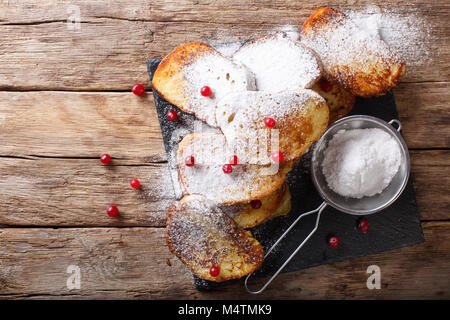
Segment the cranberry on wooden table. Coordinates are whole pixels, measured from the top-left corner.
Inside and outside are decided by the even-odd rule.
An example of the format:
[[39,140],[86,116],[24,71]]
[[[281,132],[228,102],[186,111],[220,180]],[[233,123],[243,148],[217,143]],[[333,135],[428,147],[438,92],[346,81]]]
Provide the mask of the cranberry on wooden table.
[[132,91],[135,95],[140,96],[144,94],[145,90],[144,86],[141,84],[136,84],[132,87]]
[[118,206],[110,205],[107,209],[107,214],[111,217],[117,217],[119,213],[119,211],[117,207]]
[[110,155],[106,154],[102,154],[104,155],[101,155],[100,160],[103,164],[108,164],[111,160],[111,159]]
[[130,182],[131,187],[135,189],[139,188],[140,186],[140,181],[137,179],[132,179]]

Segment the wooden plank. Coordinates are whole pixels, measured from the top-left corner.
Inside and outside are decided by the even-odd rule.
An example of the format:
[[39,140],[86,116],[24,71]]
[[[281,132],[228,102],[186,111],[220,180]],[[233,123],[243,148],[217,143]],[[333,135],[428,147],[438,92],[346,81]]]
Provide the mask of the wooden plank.
[[[111,165],[102,165],[98,159],[50,159],[32,158],[28,159],[0,158],[0,204],[0,225],[78,226],[165,226],[167,209],[174,199],[174,195],[170,178],[166,164],[126,164],[118,160],[113,160]],[[106,208],[112,204],[118,206],[120,213],[119,217],[114,219],[109,217],[106,213]],[[136,190],[130,187],[129,181],[134,178],[138,178],[141,183],[141,188]]]
[[109,153],[112,157],[121,158],[143,162],[150,160],[155,161],[161,161],[165,159],[165,154],[158,119],[151,94],[139,97],[131,93],[82,93],[60,92],[0,92],[0,155],[24,156],[31,155],[73,157],[97,157],[103,153]]
[[[322,2],[317,0],[302,4],[293,0],[281,3],[270,1],[224,1],[205,2],[153,1],[150,6],[147,1],[129,2],[122,0],[88,3],[84,1],[71,1],[64,5],[45,0],[30,4],[26,1],[12,4],[8,1],[0,2],[0,28],[3,36],[0,40],[0,88],[19,90],[44,90],[53,89],[76,90],[128,90],[137,81],[148,85],[144,59],[164,55],[181,43],[195,40],[250,38],[262,32],[277,30],[286,26],[299,26]],[[431,40],[430,49],[432,63],[409,68],[404,82],[448,81],[450,72],[448,62],[450,55],[449,32],[443,23],[450,11],[444,0],[431,3],[401,1],[396,3],[399,12],[417,14],[426,18],[432,27],[429,31]],[[66,23],[71,13],[69,5],[80,8],[81,26],[79,30],[69,30]],[[330,6],[358,8],[368,5],[352,3],[345,5],[338,1],[331,1]],[[391,9],[391,2],[377,0],[374,4]]]
[[[130,93],[103,93],[51,92],[0,92],[0,156],[20,156],[35,155],[57,157],[96,157],[106,152],[115,157],[141,162],[152,161],[161,161],[166,158],[152,95],[138,97]],[[447,102],[450,97],[449,83],[423,83],[421,84],[402,84],[395,92],[396,100],[406,142],[410,148],[450,148],[449,108]]]
[[450,101],[450,82],[442,82],[440,83],[419,83],[415,84],[409,83],[402,83],[398,88],[394,89],[394,94],[400,121],[402,122],[402,133],[409,148],[450,148],[450,107],[448,102]]
[[[181,263],[168,252],[165,242],[165,230],[161,228],[145,228],[21,229],[0,229],[0,294],[2,298],[16,299],[69,298],[85,299],[94,298],[127,299],[131,298],[148,299],[252,299],[256,298],[299,299],[337,299],[348,298],[371,299],[450,299],[450,222],[431,222],[423,224],[426,239],[425,243],[383,253],[280,275],[262,295],[255,296],[247,294],[241,284],[224,287],[212,292],[197,292],[193,286],[191,276]],[[369,275],[366,271],[369,265],[378,265],[381,270],[381,290],[368,290],[365,284]],[[80,268],[80,289],[68,289],[66,284],[70,274],[66,269],[72,265]],[[263,283],[261,279],[254,282],[255,287]],[[165,262],[168,257],[171,267]]]
[[450,219],[450,213],[450,150],[444,150],[440,151],[429,151],[425,152],[419,151],[410,151],[411,161],[411,174],[412,174],[418,207],[422,220],[429,220]]
[[[153,163],[129,164],[123,160],[115,160],[113,165],[104,166],[96,159],[71,159],[35,158],[28,159],[0,158],[0,216],[0,225],[33,226],[165,226],[166,212],[174,198],[172,186],[166,163]],[[419,209],[422,220],[450,219],[450,198],[448,191],[450,184],[450,151],[411,151],[412,171]],[[111,219],[105,214],[106,207],[111,204],[117,205],[121,213],[119,219]],[[142,186],[140,190],[131,189],[128,182],[135,177],[141,180]]]

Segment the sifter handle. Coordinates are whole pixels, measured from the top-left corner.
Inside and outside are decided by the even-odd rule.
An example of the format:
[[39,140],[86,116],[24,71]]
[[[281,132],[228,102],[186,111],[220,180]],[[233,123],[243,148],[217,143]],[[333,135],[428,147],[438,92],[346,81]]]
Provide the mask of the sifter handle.
[[267,252],[264,257],[264,260],[270,253],[279,243],[290,231],[302,218],[308,215],[318,212],[314,229],[308,235],[295,250],[283,264],[269,280],[264,284],[262,288],[256,291],[253,291],[248,288],[248,280],[253,273],[249,274],[246,278],[244,284],[247,291],[252,294],[258,294],[264,291],[266,288],[277,276],[284,268],[310,238],[315,232],[317,230],[321,214],[324,209],[327,205],[324,201],[319,207],[311,211],[301,214],[289,227],[281,236],[272,246]]
[[402,127],[402,126],[400,121],[396,119],[393,119],[387,123],[389,124],[395,128],[393,125],[395,123],[397,126],[396,130],[399,132],[401,131]]

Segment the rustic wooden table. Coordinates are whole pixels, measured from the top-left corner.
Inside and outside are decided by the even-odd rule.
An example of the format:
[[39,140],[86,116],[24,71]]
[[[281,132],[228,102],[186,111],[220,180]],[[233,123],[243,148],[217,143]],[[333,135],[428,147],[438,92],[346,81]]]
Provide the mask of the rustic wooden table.
[[[241,284],[225,287],[213,292],[199,292],[194,289],[191,275],[177,259],[171,256],[165,244],[165,211],[173,199],[164,150],[151,92],[140,98],[129,92],[135,81],[149,86],[145,60],[165,54],[180,43],[214,37],[227,33],[248,38],[256,33],[287,25],[300,25],[313,10],[326,3],[318,0],[304,1],[143,1],[107,0],[93,1],[7,0],[0,3],[0,199],[0,298],[138,298],[239,299],[256,298],[247,294]],[[281,275],[259,298],[331,299],[342,298],[450,298],[450,161],[449,73],[450,33],[448,26],[450,7],[446,0],[431,1],[396,1],[400,12],[416,12],[434,25],[432,36],[432,63],[409,70],[401,85],[394,91],[405,138],[410,149],[413,177],[426,243],[379,254]],[[359,8],[370,3],[389,9],[391,0],[329,1],[328,6]],[[367,267],[376,264],[381,267],[381,290],[367,290]],[[112,202],[120,208],[120,218],[113,219],[106,216],[105,209]],[[102,166],[98,159],[101,153],[109,153],[114,158],[110,166]],[[143,185],[140,191],[129,188],[129,179],[138,177]],[[82,23],[68,26],[67,19],[79,13]],[[73,280],[78,270],[81,276],[79,289]]]

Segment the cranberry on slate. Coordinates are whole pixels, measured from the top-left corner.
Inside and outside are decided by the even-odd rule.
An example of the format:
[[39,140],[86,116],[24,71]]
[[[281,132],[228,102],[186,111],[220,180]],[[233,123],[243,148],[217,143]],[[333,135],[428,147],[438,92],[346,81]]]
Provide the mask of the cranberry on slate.
[[334,85],[330,82],[326,80],[322,80],[320,84],[321,89],[325,92],[328,92],[332,90],[333,86]]
[[107,164],[111,161],[111,157],[107,154],[103,154],[102,156],[101,154],[100,160],[103,164]]
[[168,111],[168,112],[166,116],[168,120],[172,121],[176,121],[178,117],[178,115],[176,111],[175,110],[172,110]]
[[209,97],[210,96],[212,92],[210,87],[208,86],[203,86],[200,91],[201,95],[205,97]]
[[264,121],[265,125],[270,128],[273,128],[274,127],[276,123],[274,119],[272,118],[265,118]]
[[252,200],[250,203],[251,207],[255,209],[259,209],[262,205],[262,202],[259,200]]
[[117,217],[119,213],[119,211],[117,207],[117,206],[112,205],[107,208],[107,214],[111,217]]
[[328,240],[328,242],[329,246],[333,248],[337,248],[339,245],[340,241],[338,237],[336,236],[331,236]]
[[143,94],[144,94],[145,90],[144,86],[141,84],[136,84],[132,87],[132,91],[135,95],[140,96]]
[[369,221],[365,218],[363,218],[359,221],[358,228],[364,233],[366,233],[369,229],[370,225]]
[[218,276],[220,272],[220,268],[217,266],[212,266],[210,269],[210,274],[212,277],[216,277]]
[[195,160],[193,156],[188,156],[187,158],[186,156],[185,162],[186,166],[190,167],[195,165]]
[[232,172],[232,165],[230,164],[224,164],[222,168],[223,172],[226,174],[228,174]]
[[138,179],[132,179],[130,182],[131,187],[135,189],[139,188],[140,187],[140,183]]

